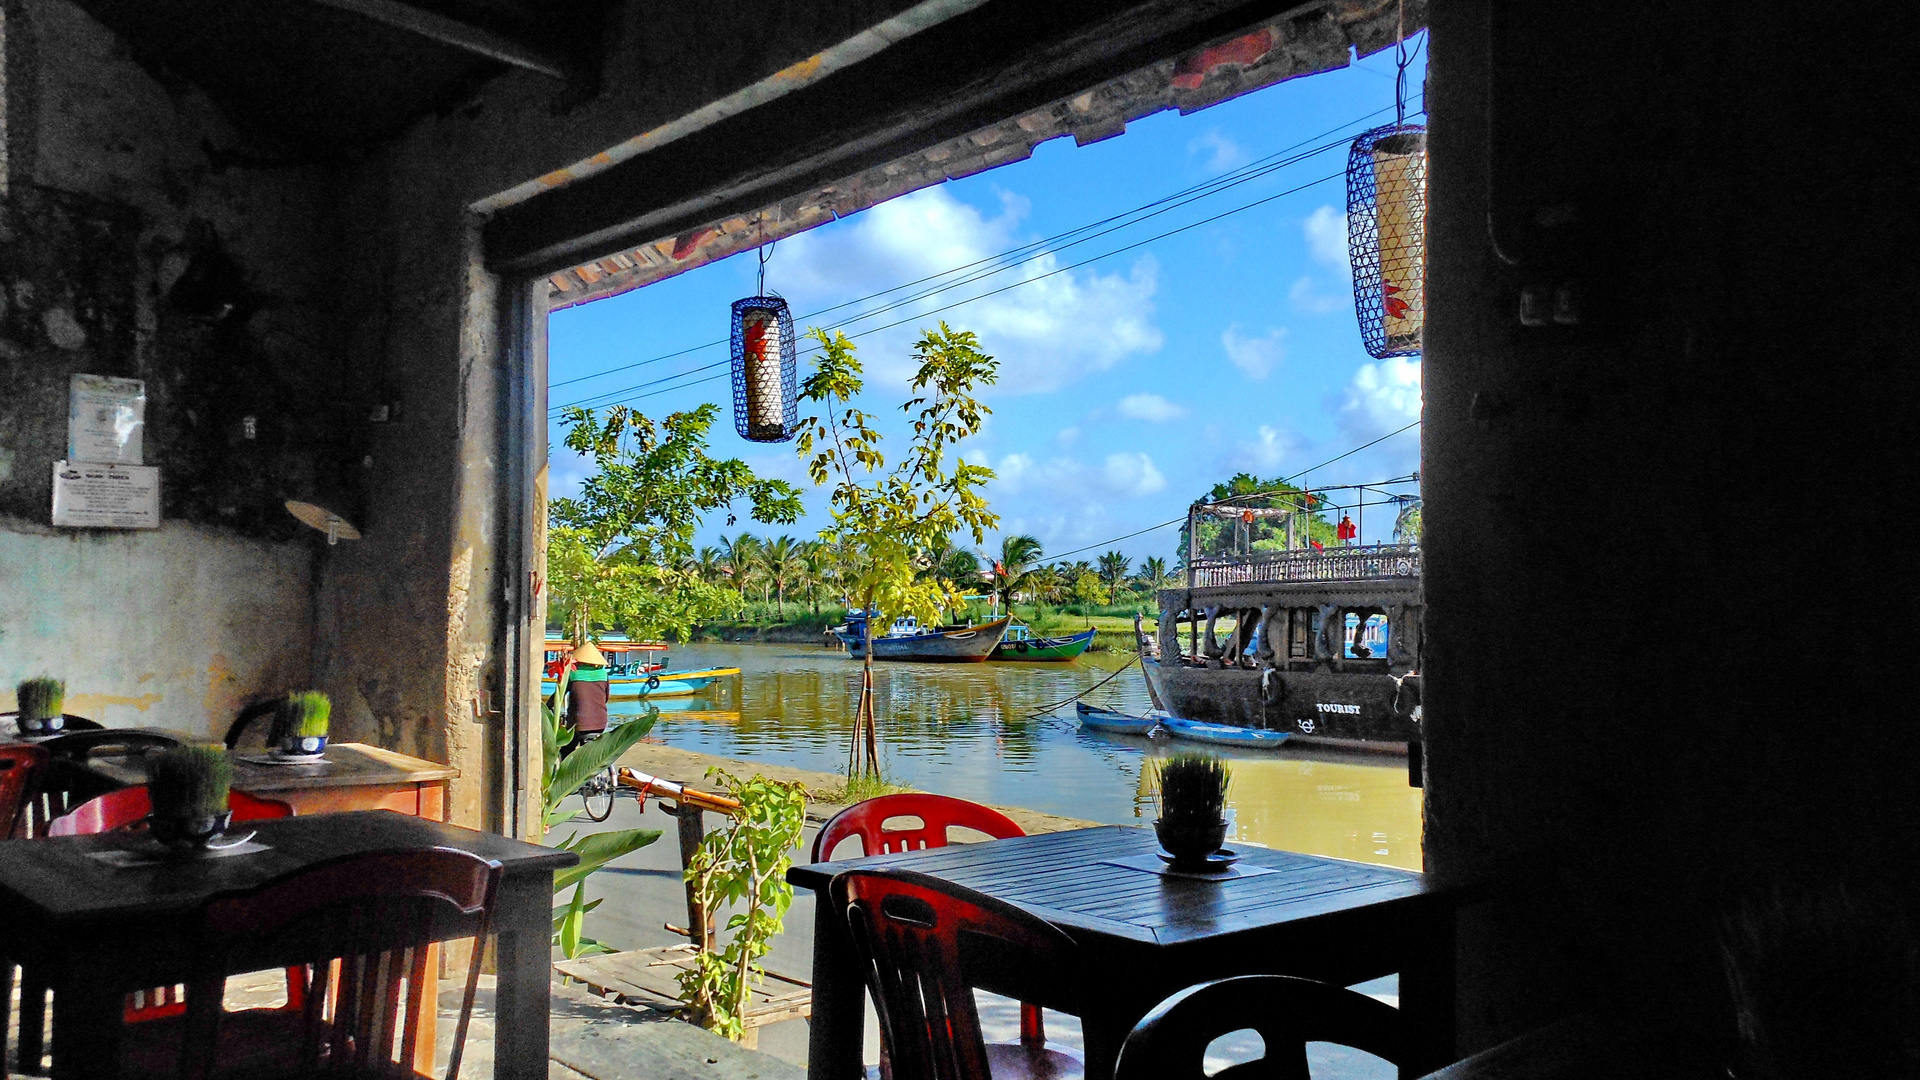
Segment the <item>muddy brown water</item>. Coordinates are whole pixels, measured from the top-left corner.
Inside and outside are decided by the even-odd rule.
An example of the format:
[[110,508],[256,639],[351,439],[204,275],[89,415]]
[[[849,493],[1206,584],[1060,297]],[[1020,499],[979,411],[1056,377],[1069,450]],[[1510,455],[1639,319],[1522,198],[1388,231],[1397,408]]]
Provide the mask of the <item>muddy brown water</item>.
[[[1150,708],[1142,679],[1129,654],[1100,652],[1067,664],[995,663],[950,665],[883,663],[875,666],[881,752],[889,778],[918,789],[1107,823],[1145,824],[1156,814],[1147,761],[1194,744],[1093,733],[1079,729],[1070,698],[1113,676],[1086,696],[1089,703],[1136,713]],[[839,649],[783,644],[702,644],[675,647],[670,668],[737,667],[743,672],[696,697],[655,701],[663,710],[649,740],[700,752],[830,772],[844,771],[861,666]],[[1408,786],[1404,756],[1343,753],[1289,746],[1273,751],[1207,750],[1228,760],[1232,776],[1229,804],[1234,839],[1265,846],[1413,869],[1421,867],[1421,792]],[[616,711],[645,711],[642,703],[615,702]]]

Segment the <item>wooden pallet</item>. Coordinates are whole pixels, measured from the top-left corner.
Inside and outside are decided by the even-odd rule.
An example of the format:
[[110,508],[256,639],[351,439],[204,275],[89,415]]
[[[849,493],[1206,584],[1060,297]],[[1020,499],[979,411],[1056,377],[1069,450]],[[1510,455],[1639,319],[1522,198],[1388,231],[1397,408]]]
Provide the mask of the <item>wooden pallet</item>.
[[[680,1000],[679,974],[694,967],[695,945],[682,944],[598,955],[557,962],[554,969],[564,978],[584,984],[591,993],[626,1004],[646,1007],[692,1019],[692,1008]],[[787,1020],[811,1017],[811,984],[806,981],[768,969],[765,980],[751,987],[744,1022],[743,1047],[756,1048],[758,1027]]]

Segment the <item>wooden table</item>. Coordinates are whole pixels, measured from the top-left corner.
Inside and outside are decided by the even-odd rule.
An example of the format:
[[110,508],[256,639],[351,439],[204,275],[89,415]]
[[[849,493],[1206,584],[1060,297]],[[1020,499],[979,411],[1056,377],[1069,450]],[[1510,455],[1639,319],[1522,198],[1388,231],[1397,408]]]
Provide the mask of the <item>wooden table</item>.
[[22,962],[46,974],[55,992],[54,1075],[58,1078],[106,1078],[119,1074],[122,999],[131,991],[183,981],[190,972],[194,925],[203,902],[217,893],[252,889],[280,876],[329,859],[366,852],[437,846],[453,847],[503,864],[494,917],[498,963],[495,1075],[501,1078],[545,1078],[548,1073],[549,968],[553,872],[578,862],[575,854],[392,812],[367,810],[250,823],[267,852],[119,870],[87,854],[127,844],[130,838],[120,834],[0,841],[0,963]]
[[[363,743],[329,743],[322,764],[289,766],[256,764],[235,758],[233,787],[247,793],[290,803],[298,816],[352,810],[387,809],[436,821],[444,820],[447,782],[460,776],[458,769]],[[86,769],[122,787],[146,783],[143,760],[133,756],[103,755],[86,759]]]
[[1110,1078],[1119,1046],[1134,1024],[1160,1000],[1191,984],[1239,974],[1279,973],[1347,985],[1399,971],[1402,1008],[1432,1063],[1452,1060],[1455,896],[1416,872],[1248,847],[1240,864],[1273,872],[1209,882],[1108,865],[1108,860],[1149,857],[1159,848],[1151,830],[1103,827],[793,867],[788,881],[818,893],[809,1066],[810,1080],[853,1080],[861,1075],[866,986],[842,917],[826,899],[827,885],[836,873],[853,868],[904,868],[926,873],[1012,903],[1060,927],[1081,949],[1072,971],[1030,971],[1031,985],[990,989],[1082,1017],[1090,1080]]

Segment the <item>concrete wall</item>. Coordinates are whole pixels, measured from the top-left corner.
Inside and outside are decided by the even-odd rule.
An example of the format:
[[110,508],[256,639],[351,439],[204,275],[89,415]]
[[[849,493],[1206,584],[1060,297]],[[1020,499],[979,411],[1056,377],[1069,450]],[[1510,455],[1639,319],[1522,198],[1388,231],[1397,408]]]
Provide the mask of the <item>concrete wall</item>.
[[[1816,32],[1788,11],[1458,1],[1432,9],[1429,315],[1425,369],[1427,859],[1432,870],[1496,883],[1496,900],[1473,911],[1463,934],[1462,1016],[1471,1048],[1574,1008],[1643,1005],[1663,1019],[1729,1030],[1714,934],[1732,899],[1768,881],[1805,879],[1908,888],[1920,843],[1912,774],[1916,738],[1898,638],[1856,637],[1854,618],[1901,612],[1912,585],[1871,552],[1901,542],[1912,471],[1913,347],[1884,286],[1911,281],[1911,171],[1884,149],[1912,29],[1847,11],[1824,11],[1826,26],[1876,25],[1872,48]],[[1566,283],[1583,297],[1578,325],[1526,327],[1518,319],[1523,288]],[[1552,656],[1515,652],[1497,631],[1519,617],[1554,626]]]
[[[245,700],[306,682],[310,672],[313,536],[285,514],[280,501],[352,462],[351,429],[338,423],[340,402],[350,391],[335,381],[331,179],[317,169],[218,169],[204,147],[229,148],[234,140],[212,105],[190,88],[164,84],[128,60],[116,38],[64,0],[6,0],[7,186],[0,204],[0,611],[0,708],[9,705],[16,680],[43,672],[67,679],[70,711],[114,723],[144,723],[218,735]],[[52,461],[65,456],[68,377],[77,372],[143,378],[148,389],[146,463],[162,468],[164,527],[156,531],[57,530],[48,526]],[[195,296],[229,297],[238,310],[222,318],[199,311]],[[243,417],[255,417],[255,438],[244,438]]]

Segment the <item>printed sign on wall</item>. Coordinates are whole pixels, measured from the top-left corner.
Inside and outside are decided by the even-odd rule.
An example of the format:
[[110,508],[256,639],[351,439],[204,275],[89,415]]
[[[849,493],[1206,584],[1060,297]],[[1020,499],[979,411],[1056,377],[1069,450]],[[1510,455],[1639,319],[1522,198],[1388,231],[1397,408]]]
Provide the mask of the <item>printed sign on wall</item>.
[[63,461],[54,463],[52,523],[57,526],[123,528],[158,528],[160,523],[159,504],[159,471],[157,467],[108,465]]

